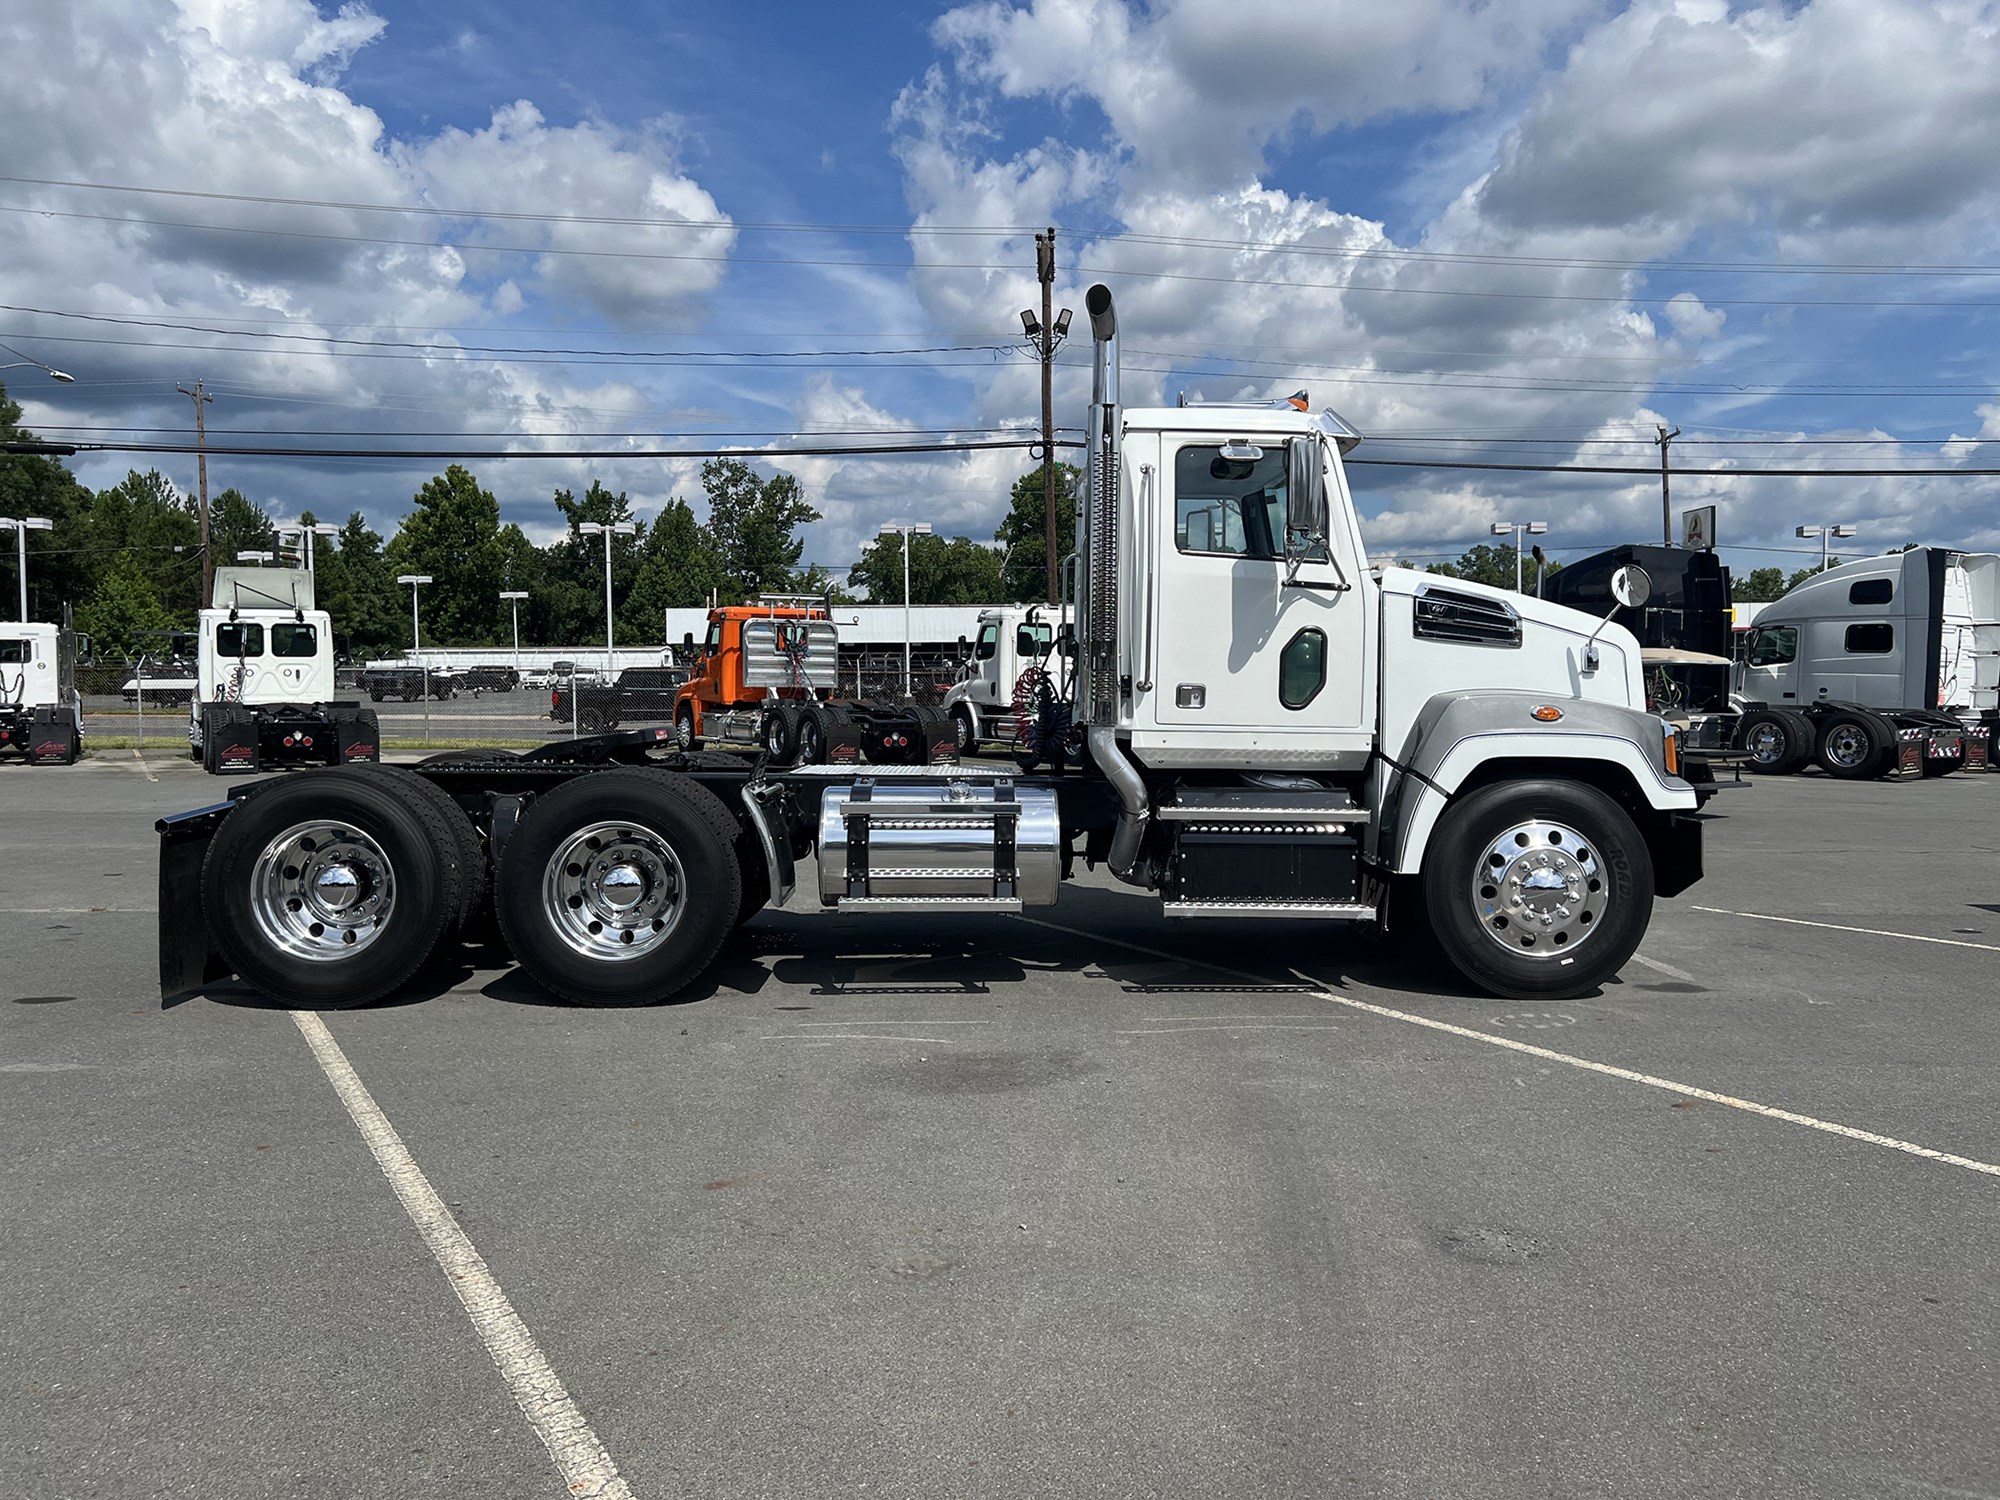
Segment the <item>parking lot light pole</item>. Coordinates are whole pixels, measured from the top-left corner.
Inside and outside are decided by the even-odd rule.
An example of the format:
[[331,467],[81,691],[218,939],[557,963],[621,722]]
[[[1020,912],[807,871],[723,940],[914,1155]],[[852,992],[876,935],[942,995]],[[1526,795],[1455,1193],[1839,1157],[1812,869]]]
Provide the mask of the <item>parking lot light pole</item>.
[[53,529],[53,521],[47,518],[35,517],[19,518],[0,518],[0,528],[12,528],[17,534],[17,556],[19,571],[19,618],[22,623],[28,622],[28,602],[26,548],[25,537],[29,530],[45,531]]
[[279,536],[298,535],[301,539],[305,567],[309,574],[315,572],[314,536],[338,536],[341,528],[330,523],[308,523],[301,521],[292,525],[279,528]]
[[418,603],[420,586],[434,582],[433,575],[399,575],[396,582],[409,585],[412,589],[413,654],[417,657],[422,676],[422,697],[426,744],[430,739],[430,728],[428,718],[428,703],[430,699],[427,667],[421,658],[420,643],[420,623]]
[[15,360],[0,366],[0,370],[22,367],[33,367],[41,370],[56,382],[66,384],[75,383],[75,376],[27,356],[20,351],[4,344],[0,344],[0,350],[20,356]]
[[520,656],[518,614],[519,602],[528,598],[529,594],[525,591],[502,591],[499,596],[502,600],[509,601],[512,612],[514,669],[518,685],[520,670]]
[[913,698],[912,678],[911,643],[912,636],[910,592],[910,538],[912,534],[929,534],[932,530],[931,523],[884,523],[879,528],[879,535],[900,534],[903,542],[903,576],[904,646],[904,698],[906,702]]
[[613,623],[612,553],[613,538],[618,535],[635,535],[637,529],[636,524],[629,522],[612,522],[608,523],[580,522],[577,527],[580,534],[603,534],[605,542],[605,588],[607,671],[613,680],[616,676]]
[[1491,524],[1491,534],[1498,536],[1512,534],[1514,541],[1516,580],[1515,591],[1518,595],[1524,593],[1522,557],[1522,543],[1524,535],[1543,535],[1549,530],[1546,522],[1533,521],[1529,522],[1497,522]]
[[1822,540],[1822,573],[1830,566],[1830,540],[1834,538],[1851,538],[1857,534],[1855,526],[1842,524],[1825,526],[1798,526],[1794,534],[1802,539],[1818,538]]

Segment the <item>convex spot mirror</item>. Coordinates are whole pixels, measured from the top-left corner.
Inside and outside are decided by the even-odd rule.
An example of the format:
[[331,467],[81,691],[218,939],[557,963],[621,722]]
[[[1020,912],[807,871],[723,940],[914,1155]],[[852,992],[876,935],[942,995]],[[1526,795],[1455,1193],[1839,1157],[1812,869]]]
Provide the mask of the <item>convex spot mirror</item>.
[[1627,564],[1613,571],[1609,583],[1610,593],[1620,607],[1633,608],[1644,605],[1651,596],[1653,583],[1643,567]]

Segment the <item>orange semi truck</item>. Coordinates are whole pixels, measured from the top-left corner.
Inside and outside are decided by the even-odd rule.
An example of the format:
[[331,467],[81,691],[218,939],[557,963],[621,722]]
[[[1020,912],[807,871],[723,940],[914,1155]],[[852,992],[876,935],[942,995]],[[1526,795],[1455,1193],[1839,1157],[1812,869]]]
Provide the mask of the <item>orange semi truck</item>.
[[815,597],[765,595],[754,605],[722,606],[711,611],[693,677],[678,689],[673,720],[679,747],[690,752],[706,744],[758,746],[773,765],[812,764],[851,758],[886,764],[919,764],[952,757],[956,750],[950,722],[940,710],[925,706],[878,703],[837,698],[838,631],[825,602]]

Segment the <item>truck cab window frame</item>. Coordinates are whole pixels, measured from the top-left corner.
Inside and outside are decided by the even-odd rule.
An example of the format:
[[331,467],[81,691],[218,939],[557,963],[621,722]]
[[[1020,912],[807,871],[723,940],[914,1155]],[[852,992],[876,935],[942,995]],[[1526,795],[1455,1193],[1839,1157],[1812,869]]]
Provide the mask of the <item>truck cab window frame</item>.
[[[1225,459],[1220,445],[1190,444],[1177,449],[1174,459],[1174,537],[1176,549],[1184,555],[1224,556],[1250,561],[1283,562],[1288,511],[1287,442],[1274,439],[1264,446],[1260,459]],[[1329,559],[1325,546],[1320,546],[1306,560],[1323,563]]]
[[1797,659],[1798,629],[1792,626],[1757,627],[1752,637],[1746,659],[1748,665],[1754,667],[1789,665]]
[[278,658],[293,659],[312,659],[318,655],[318,630],[313,624],[280,622],[272,625],[269,630],[271,655]]
[[975,660],[991,660],[997,655],[999,628],[998,623],[988,622],[980,627],[974,650]]
[[0,665],[24,665],[31,664],[33,660],[33,642],[28,638],[0,638]]
[[229,659],[246,658],[261,658],[264,654],[264,628],[261,624],[246,622],[221,622],[216,627],[216,648],[218,656]]

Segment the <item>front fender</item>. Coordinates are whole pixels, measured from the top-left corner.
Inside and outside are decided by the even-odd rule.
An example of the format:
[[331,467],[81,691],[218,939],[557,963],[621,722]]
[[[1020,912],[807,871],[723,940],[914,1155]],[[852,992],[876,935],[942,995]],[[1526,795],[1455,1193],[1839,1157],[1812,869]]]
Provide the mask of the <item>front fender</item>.
[[[1552,699],[1523,691],[1497,690],[1437,695],[1421,711],[1399,758],[1391,758],[1377,834],[1376,863],[1394,874],[1419,872],[1431,833],[1452,796],[1498,761],[1533,769],[1531,773],[1600,783],[1610,776],[1642,806],[1662,815],[1693,811],[1699,804],[1695,788],[1666,770],[1664,721],[1644,711],[1601,702]],[[1544,706],[1562,710],[1554,722],[1537,721],[1530,710]]]

